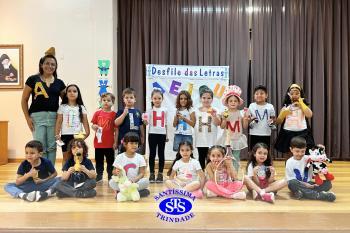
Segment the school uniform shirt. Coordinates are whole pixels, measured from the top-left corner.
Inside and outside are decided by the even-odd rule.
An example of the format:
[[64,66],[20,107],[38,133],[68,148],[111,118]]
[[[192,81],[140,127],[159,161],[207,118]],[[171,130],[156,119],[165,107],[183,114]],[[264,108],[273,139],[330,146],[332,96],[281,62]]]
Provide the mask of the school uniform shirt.
[[[82,130],[82,124],[79,111],[79,106],[71,106],[67,104],[61,104],[57,112],[58,114],[62,114],[63,119],[62,124],[61,135],[72,135],[80,133]],[[87,114],[87,112],[85,106],[81,105],[82,113],[83,114]]]
[[[195,133],[195,139],[196,147],[210,147],[216,144],[217,138],[217,126],[215,125],[213,116],[207,112],[203,112],[198,109],[195,112],[196,116]],[[218,110],[214,109],[212,110],[216,111]]]
[[302,131],[306,129],[307,129],[307,125],[306,121],[305,116],[300,107],[296,107],[293,105],[290,106],[291,114],[287,115],[285,119],[285,122],[283,127],[285,130],[294,131]]
[[[179,121],[175,129],[174,134],[188,135],[192,135],[192,127],[183,120],[179,120]],[[185,109],[177,112],[179,112],[183,116],[188,119],[190,119],[190,115],[194,112],[193,108],[189,108],[191,109]]]
[[[55,172],[56,171],[51,161],[48,159],[41,157],[39,157],[40,161],[41,161],[39,166],[35,167],[35,168],[38,172],[38,177],[41,179],[45,179]],[[27,160],[23,160],[25,161],[21,162],[20,166],[18,167],[17,174],[22,176],[29,172],[32,168],[32,166]],[[31,177],[26,180],[28,181],[33,181],[33,178]]]
[[229,115],[227,119],[227,125],[221,138],[219,141],[220,143],[218,144],[226,145],[230,145],[233,150],[240,150],[247,147],[247,140],[246,135],[243,134],[243,125],[242,123],[243,119],[242,114],[239,110],[234,112],[229,112]]
[[139,168],[142,167],[146,167],[146,163],[144,157],[141,155],[137,153],[136,152],[132,158],[131,158],[126,155],[126,152],[119,154],[116,158],[113,164],[114,167],[117,167],[118,165],[124,168],[125,171],[128,178],[128,179],[132,179],[138,176],[139,174]]
[[31,96],[32,101],[29,110],[29,114],[36,112],[48,111],[51,112],[57,112],[59,105],[59,100],[61,91],[65,89],[65,85],[62,80],[58,79],[59,78],[54,78],[54,82],[50,84],[50,87],[47,86],[46,83],[42,81],[39,75],[33,75],[27,79],[25,84],[32,89]]
[[176,161],[172,169],[172,170],[176,172],[176,176],[182,180],[187,180],[190,182],[199,180],[199,178],[197,174],[198,171],[202,169],[198,160],[191,158],[190,158],[189,162],[186,163],[181,160],[183,159]]
[[[87,170],[95,170],[93,164],[90,159],[89,159],[85,156],[83,156],[83,161],[82,159],[81,165],[83,165],[85,166]],[[64,165],[62,169],[62,171],[68,171],[69,168],[75,165],[74,156],[68,160]],[[79,178],[79,182],[77,183],[81,183],[84,182],[88,179],[89,179],[88,175],[83,172],[80,172],[78,173],[82,175]],[[76,180],[74,180],[74,172],[69,178],[67,182],[73,184],[74,184]]]
[[[128,115],[125,117],[123,122],[119,127],[118,142],[122,142],[121,141],[124,137],[126,133],[130,132],[134,132],[138,134],[140,137],[140,128],[143,124],[142,120],[142,116],[141,112],[137,109],[128,109]],[[120,109],[117,111],[116,118],[117,118],[123,114],[124,110],[125,109]]]
[[148,122],[149,128],[148,132],[151,134],[161,134],[165,135],[166,134],[167,118],[167,109],[162,107],[158,108],[154,107],[153,108],[147,111],[148,117]]
[[95,134],[94,143],[94,147],[97,148],[113,148],[114,140],[114,131],[116,127],[114,123],[115,118],[116,114],[114,111],[108,112],[102,111],[104,110],[100,110],[96,112],[95,113],[91,121],[92,123],[97,125],[102,128],[102,136],[100,144]]
[[275,117],[275,111],[273,105],[269,103],[265,103],[264,105],[259,105],[255,103],[251,103],[249,106],[249,111],[251,115],[252,118],[254,118],[258,119],[258,121],[254,126],[254,127],[249,130],[249,134],[251,135],[264,136],[270,136],[271,134],[271,129],[269,126],[268,121],[271,117]]
[[[300,174],[302,179],[304,179],[305,175],[305,173],[304,171],[308,160],[308,156],[304,155],[301,159],[302,160],[296,160],[293,156],[287,160],[286,164],[286,168],[285,172],[287,181],[295,179],[297,179],[298,174]],[[309,168],[306,176],[306,180],[305,182],[311,181],[312,177],[312,168]]]

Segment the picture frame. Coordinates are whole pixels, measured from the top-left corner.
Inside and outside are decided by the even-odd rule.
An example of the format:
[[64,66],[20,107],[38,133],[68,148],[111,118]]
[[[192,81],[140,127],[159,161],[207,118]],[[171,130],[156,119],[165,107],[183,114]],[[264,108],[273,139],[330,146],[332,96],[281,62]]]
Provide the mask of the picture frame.
[[23,73],[23,44],[17,44],[9,45],[11,44],[0,45],[0,90],[21,89],[23,89],[23,84],[24,80]]

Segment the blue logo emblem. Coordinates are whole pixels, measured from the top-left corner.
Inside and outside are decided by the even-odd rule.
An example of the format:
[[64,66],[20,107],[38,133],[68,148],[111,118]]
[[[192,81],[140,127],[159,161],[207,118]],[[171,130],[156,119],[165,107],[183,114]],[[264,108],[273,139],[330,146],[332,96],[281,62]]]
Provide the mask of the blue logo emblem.
[[195,216],[193,212],[191,212],[193,204],[195,197],[189,192],[184,190],[172,189],[164,191],[155,195],[154,199],[159,202],[159,209],[160,211],[156,213],[156,217],[162,221],[171,222],[183,222],[187,221],[191,219]]
[[163,213],[171,215],[179,215],[184,214],[188,212],[192,209],[192,203],[186,199],[184,198],[177,197],[173,197],[171,198],[167,198],[160,202],[159,207],[159,208]]

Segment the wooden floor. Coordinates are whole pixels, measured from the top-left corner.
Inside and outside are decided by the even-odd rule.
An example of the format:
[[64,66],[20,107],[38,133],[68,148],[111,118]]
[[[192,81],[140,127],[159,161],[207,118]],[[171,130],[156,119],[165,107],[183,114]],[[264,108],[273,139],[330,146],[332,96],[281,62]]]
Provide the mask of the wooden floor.
[[[97,187],[98,197],[91,199],[64,199],[60,200],[55,197],[40,203],[30,203],[11,197],[1,189],[0,194],[0,232],[7,232],[112,232],[218,232],[334,232],[350,232],[350,162],[337,162],[333,163],[330,167],[336,178],[333,184],[333,190],[337,195],[337,199],[334,203],[306,200],[299,201],[291,198],[287,188],[278,193],[275,204],[271,204],[252,200],[250,196],[246,201],[230,200],[219,198],[195,200],[193,210],[195,217],[187,223],[168,223],[160,220],[155,217],[158,206],[152,196],[163,189],[162,184],[154,184],[150,186],[151,196],[136,203],[117,203],[112,192],[107,185],[107,181]],[[0,167],[0,184],[2,188],[6,182],[14,181],[18,163],[11,163]],[[275,164],[279,177],[284,176],[284,162],[278,160]],[[59,171],[61,165],[57,163],[56,167]]]

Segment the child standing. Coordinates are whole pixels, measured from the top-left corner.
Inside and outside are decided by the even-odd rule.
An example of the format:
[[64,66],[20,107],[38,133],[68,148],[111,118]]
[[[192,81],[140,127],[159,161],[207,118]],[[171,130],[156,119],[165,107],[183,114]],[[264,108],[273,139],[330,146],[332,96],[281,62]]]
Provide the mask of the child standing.
[[225,130],[221,139],[222,145],[226,146],[229,153],[233,150],[232,152],[234,168],[238,171],[240,164],[240,150],[241,150],[247,147],[247,139],[243,132],[243,127],[245,130],[248,126],[248,121],[247,111],[244,111],[243,115],[239,109],[239,108],[243,103],[243,99],[240,98],[241,92],[241,88],[235,85],[231,85],[225,90],[225,94],[222,102],[228,109],[222,115],[221,128]]
[[281,124],[281,128],[275,143],[275,149],[283,153],[287,153],[290,152],[289,148],[291,139],[294,137],[299,136],[303,137],[307,143],[307,148],[310,149],[315,146],[313,136],[308,124],[306,118],[311,118],[313,114],[311,110],[307,105],[304,95],[303,91],[300,86],[296,84],[292,84],[288,89],[284,101],[284,106],[281,110],[279,115],[276,121],[277,124]]
[[204,85],[199,88],[200,98],[202,106],[195,110],[195,115],[198,120],[195,126],[195,138],[196,146],[198,151],[199,159],[200,164],[203,170],[205,169],[206,164],[205,164],[208,153],[209,148],[215,144],[217,140],[217,126],[220,125],[221,121],[217,114],[217,110],[211,107],[213,100],[213,91]]
[[288,183],[288,187],[291,191],[296,199],[300,199],[304,198],[307,199],[322,200],[331,202],[335,201],[336,197],[334,193],[328,191],[331,189],[332,185],[329,180],[325,180],[322,185],[317,185],[313,182],[311,182],[312,174],[312,168],[310,169],[306,168],[308,158],[305,154],[307,143],[305,139],[301,137],[295,137],[291,139],[290,149],[293,155],[292,157],[287,160],[286,165],[286,179]]
[[251,151],[255,144],[260,142],[264,143],[270,147],[271,129],[277,127],[273,124],[275,119],[275,110],[272,104],[266,102],[268,96],[267,87],[260,85],[254,89],[254,98],[255,102],[249,105],[249,111],[251,118],[249,134],[250,136],[250,149]]
[[[149,132],[148,136],[149,150],[150,150],[149,155],[150,177],[149,178],[150,183],[155,183],[153,182],[162,183],[163,181],[163,171],[165,159],[164,154],[165,148],[165,144],[167,140],[167,110],[161,106],[163,99],[163,93],[158,89],[154,89],[151,94],[151,99],[152,109],[146,112],[147,116],[144,123],[149,124]],[[157,152],[157,146],[158,148],[159,168],[158,170],[157,179],[155,179],[155,159]]]
[[[113,174],[114,175],[118,176],[121,170],[116,167],[120,166],[125,170],[127,178],[133,183],[138,183],[138,190],[141,197],[147,197],[151,192],[147,189],[149,185],[149,180],[145,177],[146,163],[144,158],[141,154],[136,153],[140,139],[138,135],[134,132],[130,132],[125,134],[123,142],[126,151],[118,155],[115,160],[113,164],[114,167]],[[117,192],[121,191],[118,185],[112,178],[109,182],[110,187]]]
[[167,188],[171,189],[174,188],[178,188],[183,189],[187,191],[192,192],[192,194],[198,198],[202,198],[203,196],[201,189],[204,186],[205,178],[204,174],[198,161],[194,159],[193,154],[193,147],[191,142],[184,141],[179,143],[178,153],[177,151],[176,157],[172,164],[170,169],[168,171],[169,180],[166,180],[165,184]]
[[275,199],[274,193],[286,186],[287,184],[285,179],[279,180],[275,179],[276,174],[275,169],[272,165],[272,159],[269,153],[269,147],[264,143],[256,143],[252,149],[250,157],[247,164],[247,176],[245,176],[245,183],[248,189],[252,191],[252,196],[255,201],[259,195],[263,201],[274,203]]
[[116,116],[115,112],[111,110],[115,100],[115,96],[110,93],[105,93],[101,95],[102,109],[97,111],[94,115],[92,119],[92,129],[96,131],[94,141],[95,153],[96,169],[97,173],[96,182],[102,181],[103,177],[104,165],[104,155],[106,158],[107,166],[108,180],[110,180],[112,176],[113,165],[114,157],[114,151],[116,147],[115,136],[115,129],[114,120]]
[[36,140],[33,140],[28,142],[25,146],[25,159],[18,168],[17,173],[17,177],[15,183],[9,183],[5,185],[4,189],[12,196],[16,198],[20,198],[30,202],[43,200],[52,195],[54,191],[54,187],[60,179],[56,177],[57,173],[53,165],[50,160],[40,156],[43,154],[43,146],[41,142]]
[[192,107],[193,105],[190,93],[188,91],[182,90],[178,95],[176,101],[176,105],[177,111],[173,121],[173,127],[175,127],[174,138],[173,151],[177,152],[179,148],[179,144],[184,141],[187,141],[193,143],[192,133],[192,129],[195,125],[196,122],[195,113]]
[[142,120],[142,116],[140,110],[135,109],[136,97],[136,93],[134,89],[130,88],[127,88],[122,91],[122,96],[124,104],[124,109],[119,109],[117,112],[117,118],[115,119],[115,123],[119,128],[117,138],[118,138],[117,143],[119,146],[119,154],[125,151],[122,145],[123,145],[122,141],[126,133],[130,132],[134,132],[138,134],[141,140],[140,142],[141,146],[144,145],[144,136],[145,134]]
[[56,140],[60,140],[64,143],[62,146],[63,157],[62,164],[63,167],[68,158],[68,154],[67,147],[68,143],[74,138],[74,135],[79,135],[82,131],[82,123],[85,131],[84,139],[88,137],[90,133],[90,129],[88,123],[87,112],[83,102],[80,90],[78,86],[73,84],[67,86],[66,91],[61,104],[57,112],[57,117],[55,130]]
[[93,165],[90,159],[87,158],[88,152],[88,148],[84,140],[80,139],[74,139],[69,142],[68,149],[68,160],[65,164],[62,170],[63,172],[61,179],[61,181],[57,184],[56,189],[57,193],[55,194],[59,197],[68,197],[87,198],[96,196],[96,192],[94,188],[96,187],[96,173]]
[[208,180],[206,183],[206,191],[207,197],[212,197],[221,196],[227,198],[246,200],[246,193],[241,190],[243,186],[243,182],[235,181],[237,174],[234,169],[230,158],[225,158],[226,152],[225,148],[221,146],[215,146],[211,147],[208,152],[208,158],[210,161],[206,167],[206,171]]

